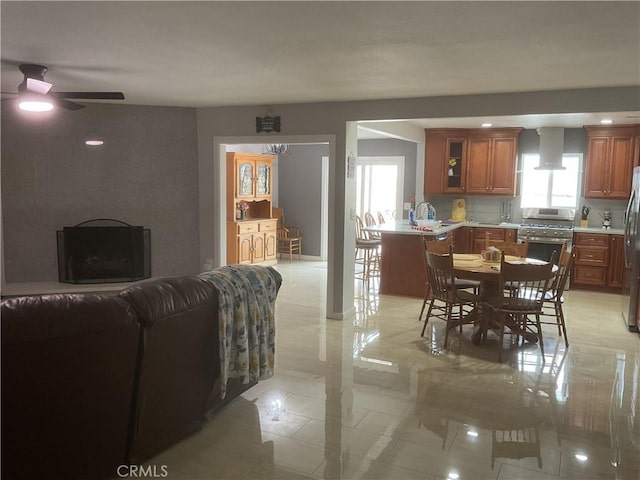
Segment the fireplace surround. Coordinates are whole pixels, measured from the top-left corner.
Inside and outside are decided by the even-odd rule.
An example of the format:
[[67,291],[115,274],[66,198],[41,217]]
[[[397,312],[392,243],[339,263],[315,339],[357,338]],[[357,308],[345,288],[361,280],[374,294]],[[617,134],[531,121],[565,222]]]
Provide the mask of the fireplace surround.
[[62,231],[57,231],[58,271],[59,281],[64,283],[81,284],[123,282],[142,280],[151,277],[150,258],[150,230],[140,226],[133,226],[118,220],[101,218],[88,220],[72,227],[63,227]]

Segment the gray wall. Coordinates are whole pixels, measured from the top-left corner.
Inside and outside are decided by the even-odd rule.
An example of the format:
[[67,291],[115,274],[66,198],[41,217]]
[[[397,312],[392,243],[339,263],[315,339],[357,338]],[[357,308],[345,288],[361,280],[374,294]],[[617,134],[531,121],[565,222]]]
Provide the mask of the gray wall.
[[[372,139],[368,140],[358,140],[358,156],[405,156],[404,173],[403,203],[411,202],[416,188],[416,169],[417,147],[416,143],[395,139]],[[408,218],[408,213],[403,211],[403,216]]]
[[[135,225],[143,225],[151,230],[152,276],[160,276],[198,273],[199,268],[198,221],[198,163],[196,113],[194,109],[91,104],[85,109],[74,112],[63,111],[41,115],[27,115],[14,109],[12,105],[3,102],[1,151],[2,199],[5,274],[7,282],[48,281],[57,279],[56,230],[94,218],[113,218]],[[90,137],[101,137],[106,143],[100,147],[87,147],[83,142]]]
[[278,155],[278,202],[277,206],[284,209],[285,220],[287,224],[300,227],[303,236],[302,249],[302,255],[321,256],[321,219],[322,157],[329,155],[328,145],[291,145],[289,151],[285,154]]

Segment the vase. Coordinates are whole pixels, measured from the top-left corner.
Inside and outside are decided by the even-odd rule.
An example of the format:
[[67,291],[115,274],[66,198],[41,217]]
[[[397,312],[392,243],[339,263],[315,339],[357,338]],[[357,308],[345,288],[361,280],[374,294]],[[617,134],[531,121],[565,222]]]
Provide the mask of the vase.
[[452,177],[453,177],[453,168],[450,168],[449,171],[449,176]]
[[245,210],[241,210],[241,220],[246,220],[247,218],[247,212]]

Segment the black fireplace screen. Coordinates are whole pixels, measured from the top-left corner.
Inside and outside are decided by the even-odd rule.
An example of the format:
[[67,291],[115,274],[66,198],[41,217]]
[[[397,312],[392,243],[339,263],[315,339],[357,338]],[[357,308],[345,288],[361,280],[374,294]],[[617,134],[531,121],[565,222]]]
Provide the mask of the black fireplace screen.
[[135,281],[151,277],[150,258],[150,230],[139,226],[133,226],[113,219],[95,219],[84,222],[73,227],[64,227],[62,231],[57,231],[59,282],[79,284],[86,283],[102,283]]

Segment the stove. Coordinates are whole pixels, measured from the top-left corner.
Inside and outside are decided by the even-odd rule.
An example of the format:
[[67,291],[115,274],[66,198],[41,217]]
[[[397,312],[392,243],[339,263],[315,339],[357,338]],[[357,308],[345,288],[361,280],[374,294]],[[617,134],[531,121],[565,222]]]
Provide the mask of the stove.
[[567,241],[567,247],[571,249],[575,214],[575,209],[539,208],[525,208],[522,213],[522,222],[520,227],[517,232],[517,238],[519,242],[524,242],[528,237],[529,245],[529,256],[543,260],[548,260],[554,250],[558,253],[563,243]]

